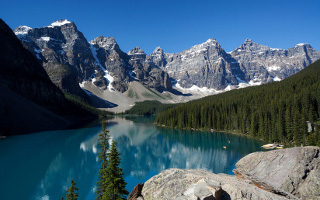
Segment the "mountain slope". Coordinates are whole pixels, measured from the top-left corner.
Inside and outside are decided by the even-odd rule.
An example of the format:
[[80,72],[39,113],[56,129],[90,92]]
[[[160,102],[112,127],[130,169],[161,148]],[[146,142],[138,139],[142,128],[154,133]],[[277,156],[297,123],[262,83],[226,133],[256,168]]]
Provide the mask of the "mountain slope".
[[67,127],[78,121],[82,118],[95,117],[91,114],[66,100],[62,91],[56,86],[52,82],[44,69],[33,55],[26,49],[22,45],[20,41],[4,21],[0,20],[0,106],[0,135],[20,134],[47,130],[62,129]]
[[156,119],[156,123],[172,127],[194,129],[207,129],[235,131],[270,141],[279,141],[296,145],[304,144],[313,145],[320,145],[320,132],[319,128],[320,104],[320,59],[300,72],[282,81],[259,86],[236,90],[217,95],[206,97],[202,99],[179,105],[160,114]]
[[[4,21],[0,20],[0,84],[1,94],[0,98],[1,104],[1,117],[0,124],[3,134],[34,131],[44,130],[46,128],[61,128],[66,126],[69,122],[56,115],[63,112],[63,107],[66,103],[63,93],[51,82],[48,76],[43,68],[32,54],[23,47],[10,28],[6,25]],[[35,125],[31,129],[30,124]],[[50,122],[46,121],[50,118]],[[52,113],[53,111],[57,114]]]

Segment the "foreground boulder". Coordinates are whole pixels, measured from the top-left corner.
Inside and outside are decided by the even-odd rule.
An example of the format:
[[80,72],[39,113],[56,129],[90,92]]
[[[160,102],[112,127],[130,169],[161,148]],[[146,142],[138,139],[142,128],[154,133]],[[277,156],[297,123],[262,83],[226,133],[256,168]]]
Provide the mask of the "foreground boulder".
[[320,160],[319,156],[320,152],[320,147],[297,147],[295,148],[291,148],[273,151],[263,152],[258,152],[250,154],[241,159],[236,165],[237,169],[234,170],[235,174],[243,176],[250,180],[255,180],[262,181],[271,186],[277,188],[279,188],[300,198],[305,199],[320,198]]
[[204,170],[196,169],[189,169],[185,170],[179,169],[168,169],[153,177],[146,182],[143,188],[142,193],[145,200],[159,200],[163,199],[182,200],[188,200],[195,199],[193,200],[228,199],[297,199],[297,198],[283,191],[282,194],[277,194],[261,189],[253,184],[249,181],[244,179],[239,179],[235,176],[223,174],[215,174]]
[[145,200],[161,199],[184,200],[202,200],[235,199],[308,199],[320,199],[320,147],[298,147],[294,148],[284,149],[265,152],[258,152],[250,154],[241,159],[236,165],[237,169],[233,170],[236,176],[224,174],[215,174],[204,170],[196,169],[169,169],[164,171],[148,180],[144,185],[142,190],[142,194]]

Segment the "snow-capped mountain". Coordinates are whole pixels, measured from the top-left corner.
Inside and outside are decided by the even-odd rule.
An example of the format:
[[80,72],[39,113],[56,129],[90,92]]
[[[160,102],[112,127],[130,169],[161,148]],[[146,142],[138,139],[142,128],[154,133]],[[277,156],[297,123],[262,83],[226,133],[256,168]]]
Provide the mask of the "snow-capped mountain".
[[[86,96],[79,86],[79,82],[92,79],[97,74],[103,74],[103,72],[97,65],[91,51],[90,46],[83,34],[79,31],[74,23],[66,20],[58,20],[50,25],[42,28],[19,27],[14,30],[15,33],[22,42],[25,47],[38,58],[38,60],[46,70],[52,81],[61,89],[65,92],[71,93],[80,96]],[[105,80],[105,88],[107,84]]]
[[162,62],[167,64],[162,67],[172,78],[176,79],[178,85],[183,88],[190,88],[194,86],[201,88],[205,87],[220,90],[226,88],[229,84],[233,85],[237,85],[238,81],[236,77],[244,78],[244,75],[240,69],[239,71],[238,63],[232,58],[230,54],[226,53],[224,50],[215,39],[210,39],[205,42],[201,44],[193,46],[189,49],[177,54],[165,54],[165,61]]
[[240,66],[240,69],[244,72],[245,76],[244,80],[248,82],[251,81],[258,83],[264,83],[268,82],[281,80],[290,76],[319,59],[320,57],[320,53],[314,49],[308,44],[298,44],[295,46],[286,50],[272,48],[255,43],[251,40],[247,39],[242,45],[230,53],[232,57],[236,59]]
[[101,36],[89,42],[77,28],[75,24],[67,20],[59,20],[47,26],[40,28],[32,28],[25,26],[17,27],[14,31],[25,47],[33,53],[46,70],[53,82],[65,92],[72,93],[81,96],[85,95],[79,86],[83,87],[84,83],[91,83],[100,90],[117,91],[122,93],[128,90],[131,81],[137,81],[148,88],[152,88],[160,92],[167,91],[173,92],[177,90],[189,91],[196,90],[207,95],[227,90],[261,84],[273,81],[279,81],[299,71],[320,58],[320,53],[307,44],[299,44],[286,50],[272,48],[255,43],[248,39],[239,47],[230,53],[226,52],[215,39],[210,39],[203,43],[199,44],[179,53],[166,53],[158,46],[151,55],[147,55],[138,46],[127,53],[122,51],[113,37],[105,37]]

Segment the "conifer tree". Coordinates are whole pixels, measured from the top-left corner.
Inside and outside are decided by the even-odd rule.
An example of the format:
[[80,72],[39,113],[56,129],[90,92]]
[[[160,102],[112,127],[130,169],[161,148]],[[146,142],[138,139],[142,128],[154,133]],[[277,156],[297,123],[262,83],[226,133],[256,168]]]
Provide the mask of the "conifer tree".
[[77,200],[78,198],[78,193],[76,191],[80,189],[76,188],[75,184],[76,186],[76,184],[72,179],[71,181],[71,185],[69,189],[67,190],[66,199],[69,200]]
[[106,187],[106,175],[107,177],[106,170],[108,165],[107,152],[109,147],[109,143],[108,143],[110,138],[109,134],[109,130],[106,129],[107,124],[106,122],[102,122],[102,131],[99,135],[99,140],[100,152],[98,157],[101,164],[101,165],[98,176],[99,176],[99,179],[97,183],[97,189],[95,193],[96,195],[96,200],[101,200]]
[[116,147],[116,143],[113,141],[111,145],[111,148],[109,153],[108,154],[108,159],[109,161],[107,169],[106,184],[106,189],[103,194],[103,199],[114,200],[126,199],[124,195],[128,195],[128,191],[124,188],[126,187],[126,183],[123,178],[123,174],[122,170],[119,166],[120,162],[119,154]]

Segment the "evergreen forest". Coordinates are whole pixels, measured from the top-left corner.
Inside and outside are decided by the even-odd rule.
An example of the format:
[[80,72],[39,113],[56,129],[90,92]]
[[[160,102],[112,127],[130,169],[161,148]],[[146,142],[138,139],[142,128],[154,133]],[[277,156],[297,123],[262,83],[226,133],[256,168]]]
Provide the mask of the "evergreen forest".
[[169,127],[183,129],[194,129],[237,132],[246,135],[262,139],[266,141],[283,143],[288,146],[313,145],[320,145],[319,115],[320,113],[320,59],[296,74],[280,82],[274,82],[264,85],[229,91],[218,95],[210,96],[197,100],[181,104],[164,111],[158,115],[155,121],[156,124]]
[[163,111],[168,109],[174,106],[176,104],[163,104],[158,101],[153,100],[153,101],[148,100],[150,101],[136,102],[135,105],[129,110],[125,111],[124,115],[125,114],[144,115],[149,115],[158,114]]

